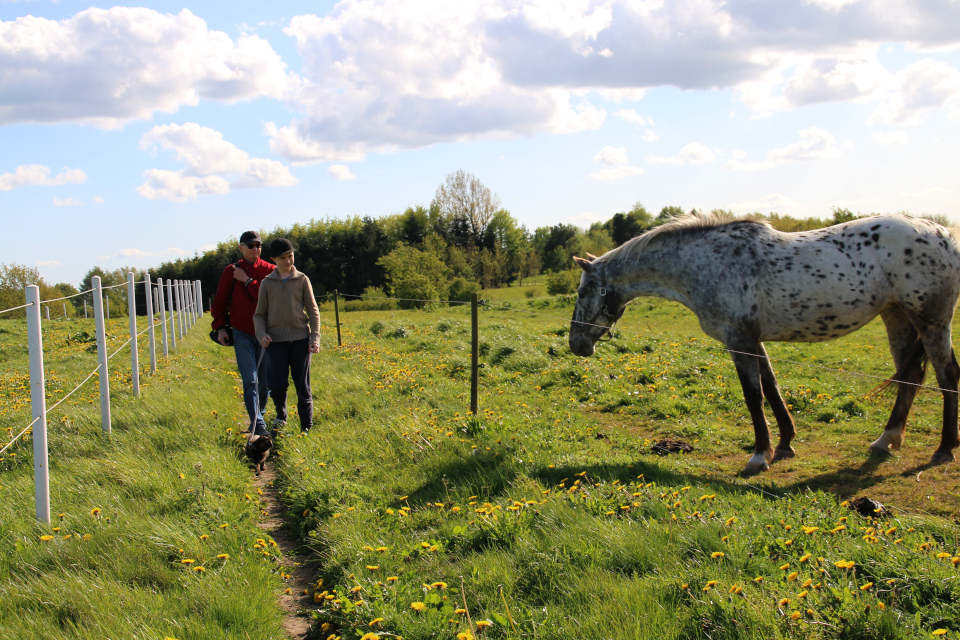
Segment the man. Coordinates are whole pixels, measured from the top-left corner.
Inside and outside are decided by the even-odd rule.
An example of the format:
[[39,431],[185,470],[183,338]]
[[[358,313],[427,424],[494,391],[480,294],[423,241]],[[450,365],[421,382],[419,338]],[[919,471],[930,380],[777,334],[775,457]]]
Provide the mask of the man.
[[242,379],[244,401],[254,434],[269,435],[263,418],[268,394],[267,381],[267,363],[265,358],[261,358],[262,350],[255,337],[253,315],[256,310],[261,283],[276,267],[260,258],[262,242],[258,232],[246,231],[240,237],[239,246],[243,259],[226,267],[222,273],[212,307],[212,329],[218,330],[218,341],[225,346],[229,344],[229,337],[225,327],[231,327],[238,369]]

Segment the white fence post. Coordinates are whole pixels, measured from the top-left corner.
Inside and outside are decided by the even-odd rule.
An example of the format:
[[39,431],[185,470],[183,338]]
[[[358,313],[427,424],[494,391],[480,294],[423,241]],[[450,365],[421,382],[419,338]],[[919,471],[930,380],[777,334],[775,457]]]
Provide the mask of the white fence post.
[[110,302],[109,293],[106,298],[106,313],[105,317],[106,319],[110,319]]
[[138,350],[135,293],[134,274],[128,271],[127,278],[128,310],[129,326],[131,342],[131,364],[133,393],[135,397],[140,396],[139,381],[139,357]]
[[169,356],[168,340],[166,316],[165,303],[164,286],[162,278],[157,278],[158,306],[160,311],[161,319],[163,354],[165,358]]
[[202,320],[204,313],[202,298],[202,285],[201,280],[197,279],[196,282],[196,297],[198,308],[199,316]]
[[150,355],[150,367],[151,375],[156,374],[156,349],[154,325],[154,306],[153,304],[154,294],[149,273],[145,274],[145,294],[146,312],[148,324],[149,347]]
[[177,343],[175,321],[175,300],[173,290],[173,280],[168,279],[166,284],[167,288],[167,301],[169,314],[171,349],[176,349]]
[[84,316],[86,320],[88,317],[88,313],[87,304],[86,300],[84,300]]
[[175,284],[175,295],[178,317],[178,325],[179,337],[181,341],[184,339],[185,332],[184,327],[184,321],[183,298],[181,290],[182,288],[182,281],[176,279]]
[[185,280],[183,283],[185,300],[184,300],[187,312],[187,326],[188,330],[191,329],[194,323],[194,306],[192,302],[192,295],[190,289],[190,281]]
[[46,315],[46,320],[49,321],[50,319],[50,310],[49,305],[48,305],[44,307]]
[[28,327],[28,343],[31,395],[32,416],[35,421],[33,427],[33,441],[36,513],[37,520],[50,524],[49,476],[46,413],[45,382],[44,375],[39,286],[29,284],[26,288],[26,301],[28,305],[26,312]]
[[107,434],[111,434],[111,424],[109,386],[108,359],[104,320],[104,307],[102,295],[101,278],[93,275],[92,282],[94,293],[94,309],[96,328],[96,338],[99,364],[99,382],[102,429]]
[[63,303],[63,316],[66,320],[67,316],[66,303]]

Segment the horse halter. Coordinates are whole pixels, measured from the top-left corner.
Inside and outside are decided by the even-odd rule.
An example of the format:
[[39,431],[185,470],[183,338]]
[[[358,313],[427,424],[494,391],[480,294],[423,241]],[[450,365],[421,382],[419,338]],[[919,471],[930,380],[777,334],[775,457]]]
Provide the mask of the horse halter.
[[599,341],[610,341],[614,336],[614,328],[617,322],[622,316],[625,308],[617,313],[610,311],[607,299],[608,291],[606,286],[605,269],[606,264],[605,262],[600,265],[600,286],[601,304],[600,309],[587,324],[595,325],[597,320],[602,316],[611,322],[610,326],[605,328],[604,332],[596,339]]

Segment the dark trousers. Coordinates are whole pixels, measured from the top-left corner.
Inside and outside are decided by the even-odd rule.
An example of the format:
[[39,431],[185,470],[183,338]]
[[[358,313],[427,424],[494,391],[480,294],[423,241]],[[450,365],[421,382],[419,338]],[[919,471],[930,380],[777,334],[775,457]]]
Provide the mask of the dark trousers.
[[310,381],[310,372],[311,354],[309,348],[309,339],[284,342],[273,342],[266,348],[266,358],[269,362],[268,374],[270,393],[274,400],[280,420],[287,421],[286,399],[288,386],[288,373],[292,377],[298,400],[298,410],[302,432],[308,430],[312,427],[313,413],[313,405]]

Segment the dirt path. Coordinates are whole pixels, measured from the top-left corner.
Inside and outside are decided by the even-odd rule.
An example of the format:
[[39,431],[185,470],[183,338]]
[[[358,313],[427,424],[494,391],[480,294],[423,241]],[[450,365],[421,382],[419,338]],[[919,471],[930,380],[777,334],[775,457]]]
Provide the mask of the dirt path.
[[290,576],[287,581],[288,592],[280,595],[280,604],[287,612],[284,627],[290,638],[296,640],[305,640],[311,627],[311,618],[307,615],[297,615],[301,611],[308,610],[312,604],[310,587],[318,571],[316,565],[308,558],[298,556],[298,540],[292,539],[283,525],[283,516],[285,508],[274,485],[275,475],[269,460],[265,469],[253,484],[262,491],[262,498],[267,516],[259,526],[274,539],[282,553],[281,568]]

